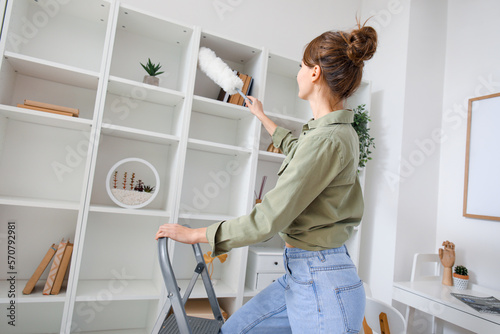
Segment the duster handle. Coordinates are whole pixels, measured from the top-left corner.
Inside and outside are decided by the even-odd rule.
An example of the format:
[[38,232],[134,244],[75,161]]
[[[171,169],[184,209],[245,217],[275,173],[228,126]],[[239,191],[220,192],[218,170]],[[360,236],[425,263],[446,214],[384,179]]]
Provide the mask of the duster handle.
[[251,105],[252,103],[253,102],[249,99],[248,98],[240,89],[236,88],[237,91],[244,99],[249,101],[250,103]]

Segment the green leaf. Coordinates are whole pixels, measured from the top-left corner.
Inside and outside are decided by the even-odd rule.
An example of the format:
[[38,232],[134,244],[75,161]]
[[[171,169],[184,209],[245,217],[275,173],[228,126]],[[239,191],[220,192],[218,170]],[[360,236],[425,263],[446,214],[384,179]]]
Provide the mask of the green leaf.
[[370,155],[372,152],[369,148],[375,148],[374,138],[370,136],[370,129],[368,125],[371,120],[368,113],[365,109],[366,104],[362,104],[353,109],[354,113],[354,122],[351,124],[357,133],[359,138],[359,152],[360,150],[358,169],[365,167],[367,161],[371,159]]

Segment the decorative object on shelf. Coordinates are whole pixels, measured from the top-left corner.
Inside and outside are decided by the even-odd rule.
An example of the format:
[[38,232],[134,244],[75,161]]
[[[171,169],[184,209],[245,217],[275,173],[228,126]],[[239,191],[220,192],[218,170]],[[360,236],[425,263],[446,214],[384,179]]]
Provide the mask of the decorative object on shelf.
[[[109,171],[106,180],[106,189],[110,198],[119,206],[132,209],[141,208],[152,202],[158,193],[160,181],[158,173],[154,166],[147,161],[139,158],[127,158],[116,163]],[[125,171],[123,174],[123,181],[119,188],[117,184],[119,172],[117,168],[128,163],[135,163],[130,169],[133,167],[135,171],[140,171],[140,173],[132,172],[130,178],[127,177],[128,173]],[[146,185],[143,180],[154,181],[154,185]],[[147,176],[135,181],[136,175]]]
[[217,258],[219,259],[221,263],[223,263],[227,260],[228,254],[222,254],[215,257],[213,257],[211,256],[212,252],[210,251],[209,251],[205,254],[203,254],[204,259],[206,264],[207,264],[207,268],[209,272],[210,280],[212,277],[212,276],[214,269],[213,261]]
[[70,261],[73,249],[73,244],[66,240],[63,239],[57,247],[56,244],[52,244],[31,277],[28,281],[23,290],[23,294],[32,294],[36,284],[52,259],[54,258],[43,290],[43,295],[58,295],[62,287],[63,280],[69,270]]
[[457,265],[459,266],[455,266],[453,276],[453,283],[456,288],[460,290],[464,290],[467,289],[469,277],[468,273],[468,269],[465,266],[461,265]]
[[220,58],[216,56],[215,52],[210,49],[205,47],[201,47],[199,52],[198,63],[201,70],[212,80],[226,92],[232,95],[237,93],[240,94],[243,99],[247,99],[246,95],[242,91],[244,84],[243,80],[231,70],[227,64]]
[[445,247],[439,249],[439,256],[442,264],[444,268],[443,273],[442,285],[453,286],[452,273],[452,269],[454,265],[455,259],[455,247],[454,243],[448,241],[444,241],[441,245]]
[[159,64],[161,63],[155,64],[153,64],[150,59],[149,57],[147,62],[145,66],[144,64],[140,63],[144,69],[144,70],[149,74],[144,76],[143,83],[149,84],[152,85],[159,86],[159,78],[155,77],[165,72],[159,72],[160,68],[163,67]]
[[61,115],[73,117],[79,117],[79,109],[75,108],[66,107],[52,104],[36,101],[26,99],[23,104],[17,104],[17,107],[21,108],[34,110],[46,112]]
[[263,176],[260,189],[258,196],[257,195],[255,192],[256,198],[256,204],[261,203],[262,201],[263,191],[267,180],[267,176]]
[[365,104],[363,104],[353,109],[354,113],[354,121],[352,125],[357,133],[359,138],[359,152],[360,150],[358,169],[360,170],[366,166],[367,161],[372,159],[370,156],[372,152],[369,148],[375,148],[374,138],[370,136],[370,129],[367,124],[371,121],[367,110],[365,110]]
[[273,143],[272,143],[268,146],[267,151],[269,152],[282,154],[282,152],[280,148],[275,147]]

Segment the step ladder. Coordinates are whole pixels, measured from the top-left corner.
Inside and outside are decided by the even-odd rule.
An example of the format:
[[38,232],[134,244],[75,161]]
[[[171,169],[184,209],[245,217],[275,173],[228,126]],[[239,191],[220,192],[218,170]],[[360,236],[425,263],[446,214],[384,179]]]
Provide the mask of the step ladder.
[[[159,262],[166,288],[168,298],[161,311],[152,333],[153,334],[214,334],[218,333],[224,322],[224,321],[206,265],[203,256],[200,245],[196,243],[192,245],[197,264],[194,270],[193,276],[186,290],[182,299],[181,298],[180,291],[172,267],[168,253],[168,238],[160,238],[158,241]],[[214,319],[207,319],[187,316],[185,309],[185,305],[200,275],[202,279],[214,317]]]

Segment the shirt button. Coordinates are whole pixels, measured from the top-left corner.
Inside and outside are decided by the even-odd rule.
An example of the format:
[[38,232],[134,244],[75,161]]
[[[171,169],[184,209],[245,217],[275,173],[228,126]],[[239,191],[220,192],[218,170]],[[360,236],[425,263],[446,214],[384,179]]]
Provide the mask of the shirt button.
[[304,132],[303,135],[306,135],[306,132]]

